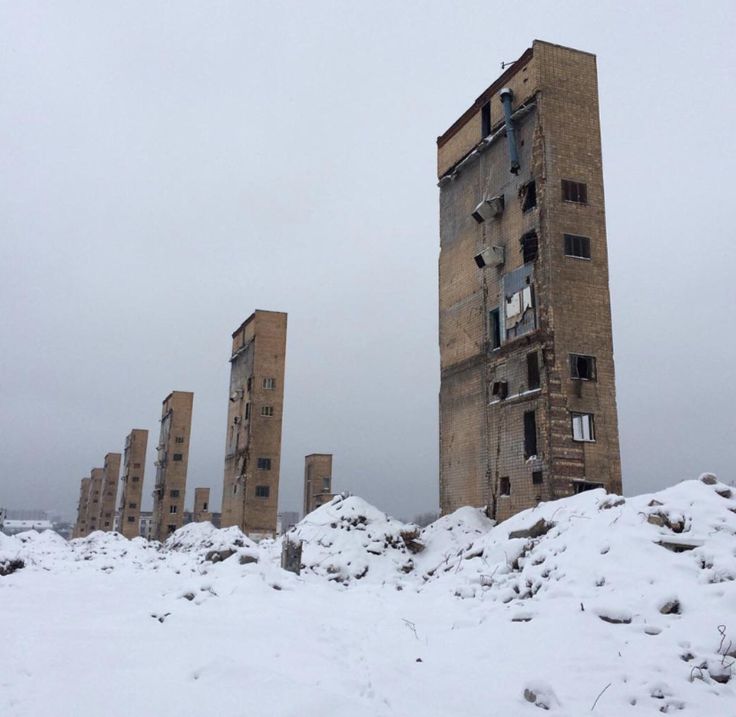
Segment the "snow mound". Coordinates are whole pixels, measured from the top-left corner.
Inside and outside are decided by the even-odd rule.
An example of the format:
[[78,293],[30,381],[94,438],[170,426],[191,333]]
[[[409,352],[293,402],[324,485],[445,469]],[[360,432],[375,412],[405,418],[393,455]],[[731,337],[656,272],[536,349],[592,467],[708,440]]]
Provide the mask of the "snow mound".
[[258,551],[258,545],[245,535],[241,530],[234,526],[222,529],[217,529],[209,522],[187,524],[178,530],[168,538],[164,544],[164,550],[187,553],[201,561],[220,562],[236,554],[252,557],[257,561]]
[[347,497],[337,496],[330,502],[320,507],[308,515],[288,533],[289,540],[302,540],[302,559],[303,573],[325,576],[330,580],[344,584],[368,577],[370,582],[392,580],[402,574],[411,573],[414,569],[414,555],[422,550],[423,546],[418,540],[419,530],[417,526],[403,523],[390,517],[359,497],[353,496]]

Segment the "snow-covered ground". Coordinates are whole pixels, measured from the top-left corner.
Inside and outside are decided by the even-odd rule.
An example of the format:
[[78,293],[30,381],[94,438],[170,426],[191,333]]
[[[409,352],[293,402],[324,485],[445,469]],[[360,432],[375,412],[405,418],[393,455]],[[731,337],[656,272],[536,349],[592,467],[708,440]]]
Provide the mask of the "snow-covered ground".
[[338,498],[309,515],[291,534],[305,542],[300,577],[279,569],[280,541],[255,544],[235,529],[217,530],[208,524],[193,524],[177,532],[164,546],[102,532],[68,543],[52,532],[0,536],[0,664],[0,715],[29,717],[168,716],[450,716],[565,715],[632,716],[667,713],[712,717],[736,715],[736,583],[736,503],[729,488],[707,476],[651,495],[625,499],[595,491],[538,506],[496,526],[476,509],[464,508],[421,531],[392,519],[357,497]]

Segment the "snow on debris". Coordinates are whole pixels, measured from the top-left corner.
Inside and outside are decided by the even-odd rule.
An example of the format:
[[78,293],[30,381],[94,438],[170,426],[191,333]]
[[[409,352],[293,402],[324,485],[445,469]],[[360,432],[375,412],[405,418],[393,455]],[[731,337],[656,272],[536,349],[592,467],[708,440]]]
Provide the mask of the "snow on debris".
[[[186,525],[163,544],[103,532],[67,542],[50,532],[0,536],[0,630],[7,640],[0,654],[0,714],[24,717],[51,712],[65,714],[198,713],[194,705],[207,703],[208,714],[241,714],[243,706],[272,715],[478,715],[593,714],[599,717],[668,713],[696,717],[736,715],[736,499],[731,488],[706,474],[656,493],[623,499],[599,490],[539,505],[497,525],[480,510],[465,507],[423,529],[394,519],[357,497],[338,497],[310,514],[288,534],[303,543],[301,575],[286,573],[279,568],[281,540],[254,543],[234,527],[219,531],[209,524]],[[120,673],[135,687],[122,702],[108,700]],[[59,646],[68,658],[59,662]]]

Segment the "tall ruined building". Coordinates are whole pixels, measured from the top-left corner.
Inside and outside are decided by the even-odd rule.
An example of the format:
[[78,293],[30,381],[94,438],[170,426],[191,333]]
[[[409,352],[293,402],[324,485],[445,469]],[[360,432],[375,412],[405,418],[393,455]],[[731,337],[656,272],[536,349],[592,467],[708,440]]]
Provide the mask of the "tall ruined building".
[[89,494],[91,478],[87,477],[80,480],[80,494],[78,503],[77,518],[72,535],[73,538],[84,537],[87,533],[87,506]]
[[117,453],[109,453],[105,455],[103,471],[102,488],[101,506],[98,523],[98,529],[105,531],[110,531],[114,530],[115,517],[115,508],[120,468],[121,454]]
[[438,140],[438,170],[440,193],[439,315],[441,366],[440,411],[440,503],[444,514],[464,505],[486,506],[500,520],[537,503],[600,486],[620,493],[621,482],[610,309],[596,65],[596,56],[536,40]]
[[126,439],[123,457],[123,472],[121,482],[121,496],[119,505],[120,523],[120,532],[127,538],[137,537],[139,533],[139,527],[142,492],[148,436],[148,431],[144,429],[133,429]]
[[101,528],[99,520],[102,509],[102,498],[104,469],[99,467],[91,469],[88,495],[86,507],[85,521],[84,522],[86,530],[80,537],[83,537]]
[[163,402],[160,435],[157,447],[156,476],[154,492],[153,521],[152,539],[163,541],[172,533],[183,525],[185,493],[191,430],[193,396],[192,392],[172,391]]
[[249,535],[257,537],[276,535],[283,407],[287,319],[286,313],[257,310],[232,334],[231,373],[229,394],[221,523],[222,527],[237,526]]
[[303,508],[305,516],[333,498],[332,485],[332,454],[310,454],[305,457],[304,490],[304,501]]

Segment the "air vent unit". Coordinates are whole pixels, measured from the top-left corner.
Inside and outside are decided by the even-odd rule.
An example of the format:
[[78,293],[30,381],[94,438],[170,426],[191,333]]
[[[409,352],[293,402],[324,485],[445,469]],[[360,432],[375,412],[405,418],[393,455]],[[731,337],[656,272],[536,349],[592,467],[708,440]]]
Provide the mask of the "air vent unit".
[[482,200],[475,208],[471,215],[476,222],[480,224],[501,215],[504,209],[504,195],[499,195],[488,199]]
[[505,248],[502,246],[492,246],[485,249],[475,256],[474,259],[478,268],[483,268],[487,266],[500,266],[504,264],[505,260]]

